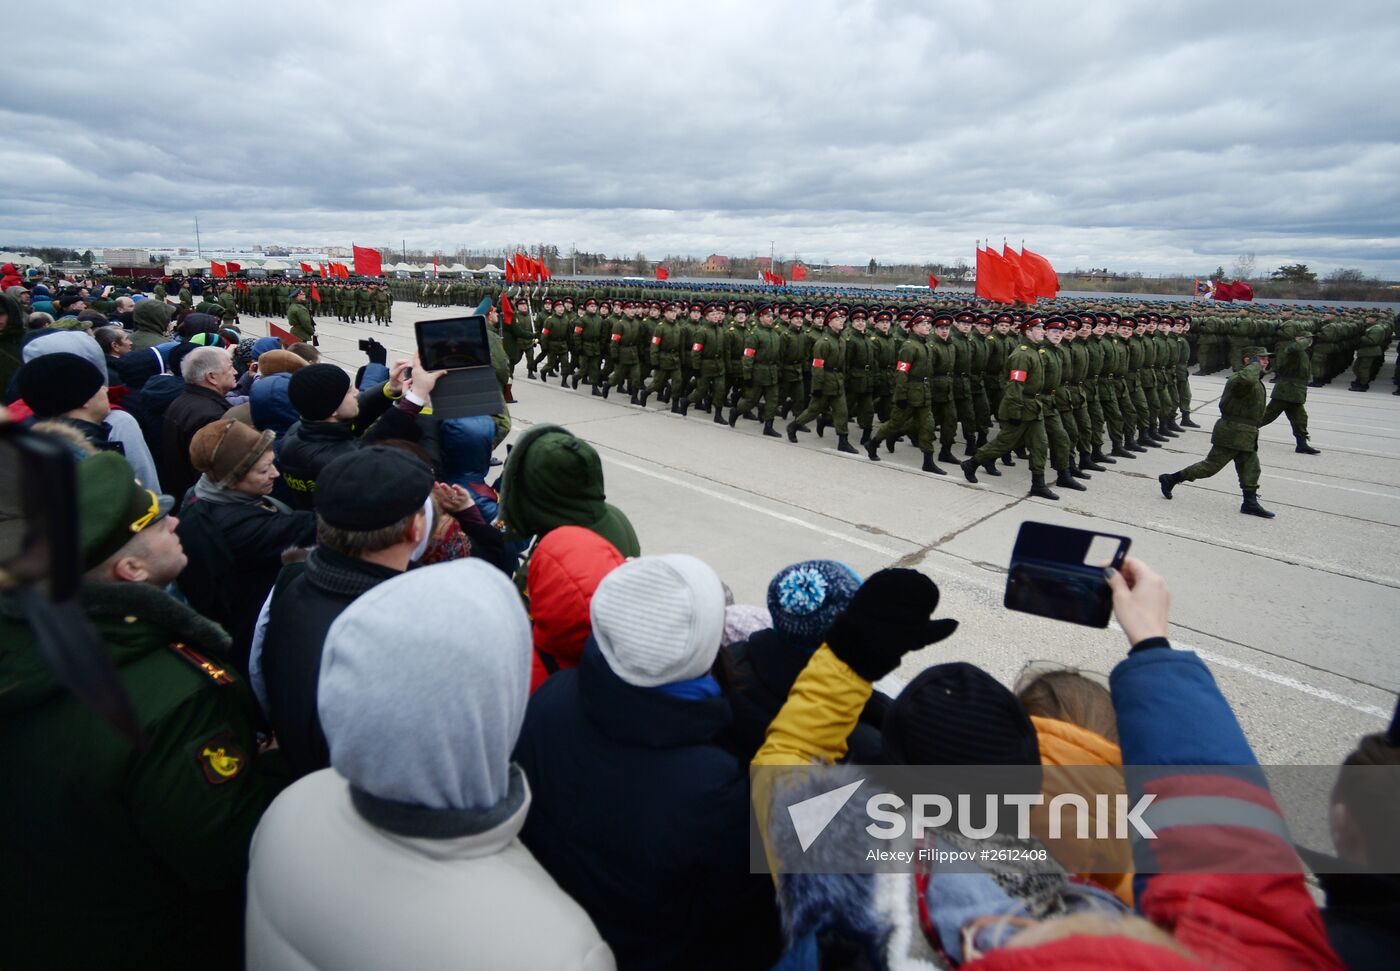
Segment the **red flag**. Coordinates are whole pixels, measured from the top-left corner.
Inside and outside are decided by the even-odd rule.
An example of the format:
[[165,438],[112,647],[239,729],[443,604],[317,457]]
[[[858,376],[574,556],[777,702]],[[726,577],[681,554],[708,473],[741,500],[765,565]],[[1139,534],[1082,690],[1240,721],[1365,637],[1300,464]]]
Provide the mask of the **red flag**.
[[382,256],[377,250],[352,245],[352,249],[356,274],[366,276],[382,276]]
[[234,285],[236,289],[246,292],[249,288],[247,282],[242,280],[237,280]]
[[1036,301],[1037,296],[1034,279],[1029,275],[1022,266],[1018,255],[1005,244],[1002,255],[1008,269],[1008,273],[1015,292],[1016,300],[1032,306]]
[[434,255],[433,264],[433,274],[434,278],[438,278],[438,257]]
[[313,282],[310,286],[310,294],[313,301],[319,303],[321,299],[316,285]]
[[278,338],[281,342],[284,348],[298,343],[302,343],[301,339],[275,324],[268,322],[267,327],[270,336]]
[[[930,290],[935,290],[939,284],[939,279],[934,274],[930,273],[928,276],[928,286]],[[796,276],[795,271],[794,273],[794,279]]]
[[808,275],[808,271],[805,265],[799,263],[793,265],[790,272],[791,279],[794,281],[805,281]]
[[1048,260],[1038,254],[1026,250],[1022,246],[1021,259],[1022,267],[1032,279],[1037,297],[1053,299],[1057,297],[1059,286],[1058,275]]
[[228,273],[236,273],[241,271],[241,264],[229,261],[225,263]]
[[508,297],[503,293],[501,296],[501,316],[504,322],[507,326],[511,325],[513,321],[515,313],[514,309]]
[[225,265],[217,261],[211,261],[211,272],[214,277],[223,278],[227,276],[227,271]]
[[1230,285],[1233,298],[1239,301],[1252,301],[1254,297],[1254,293],[1251,285],[1242,281],[1236,281]]
[[1017,298],[1009,268],[1004,259],[990,249],[978,250],[978,267],[977,296],[999,303],[1014,303]]
[[552,272],[541,261],[540,265],[541,279],[545,281],[552,279]]
[[314,272],[313,267],[309,264],[304,262],[300,262],[299,266],[301,270],[304,274],[311,274]]
[[665,281],[669,279],[669,272],[668,268],[658,266],[655,270],[655,279],[659,281]]
[[1234,298],[1234,292],[1232,286],[1222,281],[1217,281],[1214,285],[1214,290],[1212,296],[1213,300],[1226,302],[1233,302]]

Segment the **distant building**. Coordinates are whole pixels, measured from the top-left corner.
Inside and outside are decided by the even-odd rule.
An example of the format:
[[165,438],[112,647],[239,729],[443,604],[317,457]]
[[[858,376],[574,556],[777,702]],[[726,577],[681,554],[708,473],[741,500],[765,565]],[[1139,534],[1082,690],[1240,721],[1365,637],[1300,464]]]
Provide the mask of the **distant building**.
[[109,248],[104,251],[102,259],[110,267],[144,267],[150,265],[151,254],[149,250],[137,248]]
[[706,258],[702,268],[703,272],[713,273],[726,272],[730,269],[731,261],[729,257],[716,254],[712,254]]
[[772,259],[769,257],[759,257],[755,259],[756,266],[759,270],[770,271],[772,270]]
[[844,276],[855,276],[860,275],[863,271],[852,265],[834,265],[829,268],[828,272],[833,275]]

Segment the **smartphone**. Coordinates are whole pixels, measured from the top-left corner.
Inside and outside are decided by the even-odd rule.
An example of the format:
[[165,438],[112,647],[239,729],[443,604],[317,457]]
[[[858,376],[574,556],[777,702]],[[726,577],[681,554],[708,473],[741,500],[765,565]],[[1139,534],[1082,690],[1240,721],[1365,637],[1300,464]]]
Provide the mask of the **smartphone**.
[[1106,568],[1121,569],[1131,542],[1129,537],[1037,522],[1027,521],[1022,524],[1012,554],[1004,600],[1005,608],[1092,627],[1106,628],[1112,613],[1112,596],[1105,572]]
[[423,367],[430,371],[487,366],[491,365],[490,352],[486,330],[486,317],[472,316],[419,321],[414,325],[420,361]]

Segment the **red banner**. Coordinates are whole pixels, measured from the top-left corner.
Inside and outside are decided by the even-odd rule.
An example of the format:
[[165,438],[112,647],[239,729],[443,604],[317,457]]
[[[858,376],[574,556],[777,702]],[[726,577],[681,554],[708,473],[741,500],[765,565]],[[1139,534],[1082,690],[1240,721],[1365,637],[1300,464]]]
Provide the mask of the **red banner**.
[[1251,285],[1245,282],[1239,281],[1234,281],[1230,286],[1234,299],[1240,301],[1252,301],[1254,297],[1254,292]]
[[990,249],[984,250],[978,248],[977,253],[977,271],[976,296],[996,302],[1010,304],[1016,302],[1016,293],[1014,284],[1006,263],[1000,256]]
[[1026,250],[1022,246],[1021,259],[1022,267],[1032,276],[1037,296],[1042,298],[1053,299],[1057,297],[1059,286],[1058,275],[1048,260],[1036,253]]
[[1003,257],[1017,300],[1031,306],[1036,302],[1037,296],[1033,277],[1023,267],[1017,254],[1004,244]]
[[381,254],[376,250],[352,245],[355,273],[364,276],[382,276],[382,261]]
[[214,277],[223,278],[227,276],[227,270],[223,263],[216,261],[210,261],[211,272]]
[[241,271],[241,264],[229,261],[225,265],[228,273],[235,273]]
[[310,295],[313,301],[319,304],[321,299],[317,286],[314,283],[310,285]]
[[669,271],[667,268],[658,266],[655,270],[655,279],[658,281],[665,281],[669,279]]
[[1215,301],[1230,302],[1234,301],[1234,293],[1232,285],[1218,280],[1214,285],[1214,290],[1212,297]]
[[301,262],[299,265],[301,271],[305,274],[311,274],[315,272],[313,268],[309,263]]
[[805,265],[799,263],[792,266],[790,272],[790,278],[794,281],[805,281],[808,275],[808,271]]
[[939,284],[939,279],[934,274],[930,273],[928,276],[928,286],[930,290],[935,290]]

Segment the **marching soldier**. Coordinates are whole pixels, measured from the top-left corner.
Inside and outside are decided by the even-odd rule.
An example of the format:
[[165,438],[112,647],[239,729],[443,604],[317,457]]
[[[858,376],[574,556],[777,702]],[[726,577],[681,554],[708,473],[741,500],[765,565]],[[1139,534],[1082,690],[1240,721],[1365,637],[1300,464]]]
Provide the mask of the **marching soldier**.
[[1271,520],[1275,514],[1263,508],[1258,501],[1260,466],[1258,455],[1258,428],[1266,409],[1266,394],[1262,378],[1269,361],[1267,349],[1251,345],[1241,352],[1241,367],[1227,383],[1220,399],[1221,417],[1213,427],[1210,451],[1206,458],[1178,472],[1159,475],[1159,484],[1163,495],[1170,500],[1177,484],[1213,476],[1227,464],[1234,463],[1243,495],[1241,513]]
[[846,401],[848,415],[855,419],[862,430],[860,444],[864,445],[869,442],[872,431],[874,409],[873,404],[873,390],[874,380],[873,367],[875,348],[866,332],[867,316],[865,308],[855,308],[852,312],[849,329],[845,334]]
[[287,311],[287,319],[290,332],[302,342],[318,345],[313,317],[306,303],[307,294],[300,286],[290,292],[291,303]]
[[812,376],[812,391],[811,400],[806,409],[786,426],[788,440],[796,443],[799,427],[814,418],[818,418],[817,429],[820,438],[829,412],[831,425],[837,430],[838,451],[855,454],[857,450],[849,443],[847,430],[849,421],[846,405],[844,382],[845,368],[845,346],[840,336],[846,321],[845,309],[838,307],[831,310],[826,319],[826,333],[814,343],[811,360]]
[[660,321],[652,331],[651,344],[655,368],[650,384],[644,387],[639,398],[639,404],[644,406],[649,395],[655,392],[662,403],[671,402],[671,412],[685,416],[690,402],[685,395],[685,381],[682,362],[687,346],[687,332],[678,319],[682,308],[679,303],[673,302],[667,305]]
[[778,380],[782,349],[782,338],[775,328],[774,307],[770,305],[759,308],[757,326],[750,330],[746,340],[741,362],[743,394],[736,405],[731,408],[728,418],[729,427],[734,427],[740,414],[747,412],[762,399],[763,436],[782,437],[773,427],[778,407]]
[[889,334],[893,314],[887,309],[875,313],[871,339],[874,352],[872,397],[875,415],[882,423],[888,420],[892,412],[893,392],[895,381],[895,366],[899,348],[894,338]]
[[699,411],[713,414],[713,420],[717,423],[725,423],[721,408],[725,386],[725,364],[726,360],[725,333],[722,323],[725,311],[721,304],[712,303],[705,307],[704,323],[691,332],[690,360],[692,369],[697,375],[695,386],[690,397],[699,402]]
[[611,327],[609,356],[613,366],[604,383],[604,394],[606,398],[609,387],[615,386],[630,393],[630,403],[640,405],[639,396],[641,388],[640,347],[642,336],[642,325],[636,314],[635,304],[629,302],[624,308],[622,315],[615,319]]
[[1311,363],[1308,349],[1313,337],[1303,324],[1290,321],[1282,327],[1283,342],[1279,346],[1279,352],[1275,368],[1276,376],[1269,404],[1258,423],[1260,427],[1268,425],[1281,414],[1287,414],[1295,440],[1295,453],[1314,455],[1321,452],[1309,445],[1308,418],[1305,407],[1308,385],[1311,375]]
[[788,317],[786,326],[781,327],[781,355],[779,395],[782,399],[780,413],[783,418],[801,413],[806,407],[808,402],[804,377],[804,367],[809,360],[803,328],[804,318],[800,312],[794,310]]
[[932,370],[929,341],[933,318],[926,312],[918,312],[911,320],[911,336],[900,345],[895,363],[892,396],[895,410],[866,444],[867,457],[872,461],[880,461],[877,448],[883,441],[892,452],[894,440],[901,435],[909,434],[923,454],[923,471],[943,475],[946,471],[935,464],[933,449],[936,431],[929,402],[929,387]]

